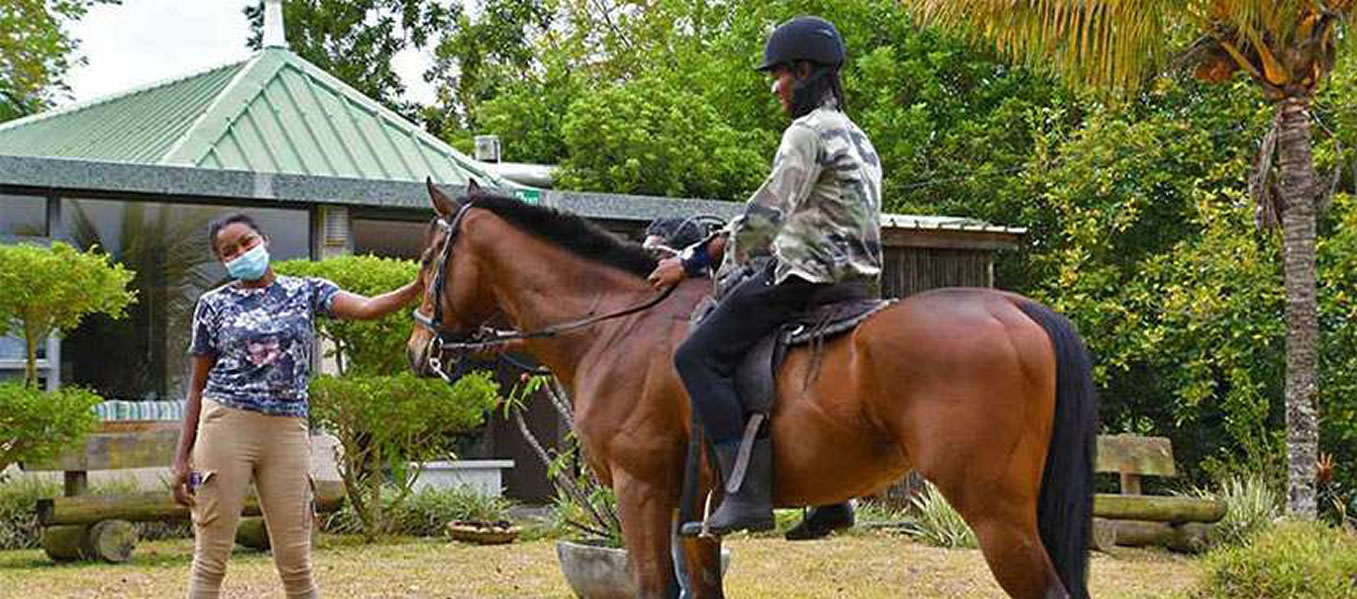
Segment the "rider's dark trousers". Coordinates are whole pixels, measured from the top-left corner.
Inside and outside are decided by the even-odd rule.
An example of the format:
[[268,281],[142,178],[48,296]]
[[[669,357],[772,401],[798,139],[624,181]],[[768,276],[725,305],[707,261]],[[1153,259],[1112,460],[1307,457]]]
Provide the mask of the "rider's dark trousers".
[[744,410],[737,394],[734,379],[736,368],[758,341],[784,323],[805,310],[815,291],[828,285],[810,283],[793,275],[779,284],[773,284],[773,268],[767,268],[736,286],[678,348],[675,359],[676,367],[711,441],[717,444],[737,441],[743,433]]

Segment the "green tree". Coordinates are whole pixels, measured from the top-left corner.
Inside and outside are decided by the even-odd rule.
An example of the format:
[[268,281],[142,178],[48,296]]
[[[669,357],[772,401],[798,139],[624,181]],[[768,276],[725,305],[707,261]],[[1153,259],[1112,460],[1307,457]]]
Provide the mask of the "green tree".
[[13,463],[32,462],[51,458],[78,441],[96,426],[98,421],[93,408],[103,399],[88,390],[72,387],[46,392],[10,382],[0,383],[0,473]]
[[56,329],[73,330],[86,315],[98,313],[119,317],[136,296],[126,288],[134,275],[120,264],[112,263],[107,256],[90,252],[80,252],[63,242],[54,242],[50,248],[27,244],[0,245],[0,334],[8,333],[12,328],[17,328],[24,338],[26,349],[25,384],[31,388],[37,385],[36,355],[38,346]]
[[[402,99],[406,88],[392,67],[392,57],[408,47],[422,48],[428,43],[430,36],[446,27],[450,13],[440,3],[427,0],[286,0],[283,5],[286,39],[292,51],[406,118],[419,120],[420,112],[417,106]],[[243,10],[250,22],[251,33],[246,45],[257,50],[262,46],[263,5],[261,1]]]
[[482,129],[479,119],[481,106],[511,88],[534,79],[533,74],[541,68],[534,41],[552,28],[555,12],[542,0],[488,0],[478,3],[479,9],[474,15],[458,2],[450,7],[446,33],[434,48],[434,63],[425,75],[427,80],[440,84],[440,106],[431,109],[439,123],[436,130],[453,139],[469,139],[468,132]]
[[47,108],[56,94],[68,90],[64,78],[69,69],[84,62],[84,58],[73,56],[79,42],[66,30],[67,25],[82,18],[93,4],[118,2],[118,0],[8,0],[0,4],[0,122],[28,115]]
[[1250,182],[1259,203],[1260,224],[1281,226],[1286,293],[1287,357],[1285,394],[1288,459],[1288,512],[1312,519],[1316,513],[1315,491],[1318,430],[1315,407],[1318,394],[1318,333],[1315,262],[1317,189],[1311,145],[1311,101],[1333,65],[1354,8],[1353,0],[1160,0],[1136,3],[1110,1],[1070,3],[1035,0],[1018,3],[996,0],[910,0],[927,22],[942,24],[992,44],[1002,52],[1031,65],[1056,69],[1070,84],[1124,94],[1137,90],[1145,76],[1161,68],[1179,38],[1192,42],[1180,48],[1182,60],[1204,79],[1223,82],[1235,71],[1244,71],[1276,107],[1272,128],[1265,137]]
[[583,189],[605,189],[617,192],[733,199],[756,187],[766,159],[753,149],[749,134],[741,134],[723,123],[715,109],[700,95],[649,77],[613,86],[576,100],[571,106],[561,127],[569,154],[562,163],[561,181],[565,187]]

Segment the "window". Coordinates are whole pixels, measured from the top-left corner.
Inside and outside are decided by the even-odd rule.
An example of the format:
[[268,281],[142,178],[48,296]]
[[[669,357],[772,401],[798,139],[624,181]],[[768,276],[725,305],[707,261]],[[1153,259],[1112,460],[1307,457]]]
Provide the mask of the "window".
[[47,212],[47,199],[39,196],[0,194],[0,237],[45,237],[49,236]]
[[418,259],[424,247],[429,225],[427,221],[411,221],[364,219],[353,219],[354,253],[358,255],[370,254],[391,258]]
[[63,365],[70,368],[68,381],[91,387],[109,399],[182,399],[190,366],[187,350],[194,307],[200,294],[228,280],[224,269],[213,255],[206,231],[211,220],[232,212],[244,212],[253,218],[269,238],[272,259],[310,258],[309,214],[303,210],[240,208],[190,204],[82,199],[62,199],[63,237],[78,248],[98,247],[136,274],[131,284],[138,297],[123,319],[115,320],[102,316],[90,316],[64,339],[62,357]]

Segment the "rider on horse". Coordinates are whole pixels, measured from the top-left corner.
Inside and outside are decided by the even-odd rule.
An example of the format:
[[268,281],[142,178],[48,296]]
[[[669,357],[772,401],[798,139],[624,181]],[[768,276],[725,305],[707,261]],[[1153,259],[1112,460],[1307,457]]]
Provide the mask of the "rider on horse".
[[[767,40],[761,70],[773,77],[772,89],[793,121],[785,131],[769,177],[750,199],[743,213],[717,234],[686,249],[679,257],[662,260],[649,279],[658,287],[665,287],[719,264],[717,279],[729,286],[720,290],[721,302],[697,327],[676,352],[676,367],[716,453],[723,481],[731,479],[747,420],[732,377],[743,356],[761,339],[810,307],[818,293],[839,283],[875,283],[883,265],[880,239],[881,163],[867,136],[846,116],[839,71],[846,57],[842,39],[832,23],[817,17],[800,17],[780,25]],[[726,497],[707,522],[707,530],[716,535],[739,530],[767,530],[773,528],[771,443],[765,430],[754,440],[741,486]],[[701,527],[699,523],[687,523],[683,534],[695,534]]]

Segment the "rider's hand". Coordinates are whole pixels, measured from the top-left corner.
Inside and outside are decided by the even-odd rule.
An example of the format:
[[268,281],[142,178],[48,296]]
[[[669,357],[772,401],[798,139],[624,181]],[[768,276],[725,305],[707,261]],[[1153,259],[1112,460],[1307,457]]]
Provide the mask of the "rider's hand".
[[682,281],[685,276],[685,272],[682,263],[677,257],[662,259],[652,273],[648,276],[648,280],[654,288],[661,289],[668,288]]
[[173,469],[173,474],[172,491],[175,502],[184,506],[192,506],[193,502],[192,494],[189,488],[190,469],[185,461],[180,460],[176,460]]

